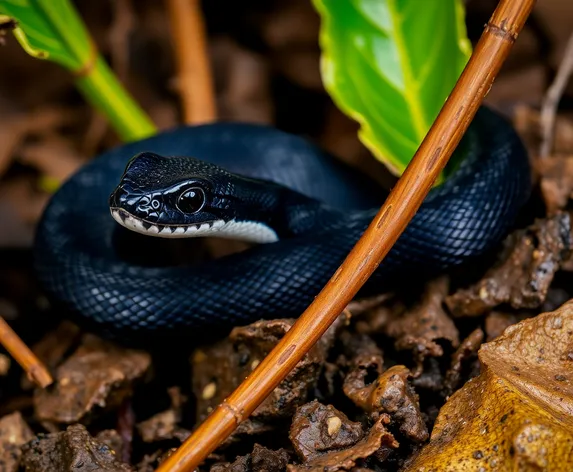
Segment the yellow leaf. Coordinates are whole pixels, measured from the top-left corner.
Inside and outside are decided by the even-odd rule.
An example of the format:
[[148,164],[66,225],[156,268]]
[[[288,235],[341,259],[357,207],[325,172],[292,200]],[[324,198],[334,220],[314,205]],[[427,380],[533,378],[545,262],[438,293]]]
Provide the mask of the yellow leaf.
[[406,470],[407,472],[454,471],[573,471],[573,302],[569,302],[554,312],[546,313],[509,327],[502,336],[482,346],[478,355],[483,366],[482,373],[453,395],[440,411],[430,441]]

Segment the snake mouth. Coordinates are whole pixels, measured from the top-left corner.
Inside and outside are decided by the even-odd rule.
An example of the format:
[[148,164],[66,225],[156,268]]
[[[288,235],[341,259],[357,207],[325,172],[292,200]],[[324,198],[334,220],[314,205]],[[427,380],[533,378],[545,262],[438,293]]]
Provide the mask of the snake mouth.
[[226,225],[224,220],[217,220],[210,222],[198,224],[184,225],[164,225],[152,223],[132,215],[123,209],[110,207],[111,214],[115,221],[128,229],[144,235],[166,238],[184,238],[213,235]]
[[213,236],[223,238],[239,240],[256,243],[270,243],[278,241],[277,233],[271,228],[263,224],[257,222],[229,220],[231,221],[219,220],[199,224],[183,225],[163,225],[152,223],[134,216],[122,208],[110,207],[111,214],[115,221],[126,228],[135,232],[146,235],[164,238],[184,238]]

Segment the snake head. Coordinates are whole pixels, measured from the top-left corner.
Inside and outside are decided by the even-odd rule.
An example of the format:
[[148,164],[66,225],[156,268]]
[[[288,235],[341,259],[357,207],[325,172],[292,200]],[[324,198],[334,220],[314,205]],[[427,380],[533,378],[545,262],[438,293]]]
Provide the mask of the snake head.
[[256,181],[232,174],[216,165],[188,157],[164,157],[148,151],[134,156],[128,163],[119,184],[111,195],[109,203],[112,216],[120,224],[129,229],[146,235],[171,238],[206,236],[217,236],[256,242],[271,242],[277,240],[277,235],[271,224],[273,209],[272,198],[262,201],[252,196],[257,194],[253,187]]

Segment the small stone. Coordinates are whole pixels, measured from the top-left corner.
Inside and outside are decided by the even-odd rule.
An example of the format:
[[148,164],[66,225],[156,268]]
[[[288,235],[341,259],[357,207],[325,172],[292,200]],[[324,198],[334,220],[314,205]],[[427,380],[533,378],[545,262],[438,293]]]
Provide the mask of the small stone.
[[330,436],[332,436],[338,433],[341,427],[342,423],[339,417],[335,416],[333,416],[327,419],[327,431]]
[[214,397],[216,393],[217,389],[216,383],[212,382],[208,384],[207,384],[203,390],[202,395],[203,400],[208,400]]
[[487,287],[483,286],[479,289],[479,297],[484,300],[488,298],[489,293],[488,292]]

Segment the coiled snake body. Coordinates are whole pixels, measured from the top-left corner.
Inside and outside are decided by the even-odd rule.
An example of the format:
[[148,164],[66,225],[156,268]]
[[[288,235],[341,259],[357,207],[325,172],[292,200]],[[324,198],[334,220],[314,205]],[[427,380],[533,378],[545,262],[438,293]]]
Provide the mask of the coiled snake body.
[[[35,252],[37,275],[49,294],[77,314],[107,331],[145,333],[194,331],[243,325],[263,317],[297,317],[311,302],[365,230],[384,199],[384,193],[369,178],[349,168],[301,138],[258,125],[221,123],[194,127],[184,127],[106,152],[86,165],[56,192],[45,212],[37,233]],[[530,191],[530,171],[525,150],[511,126],[498,115],[482,107],[457,150],[466,156],[445,183],[433,189],[408,227],[363,291],[383,290],[389,282],[436,274],[480,255],[500,242],[508,231]],[[240,238],[262,243],[242,252],[192,265],[138,264],[126,258],[118,248],[118,233],[140,237],[122,227],[153,236],[176,237],[215,235]],[[150,246],[142,245],[143,256],[162,256],[152,253],[156,239],[141,236]]]

